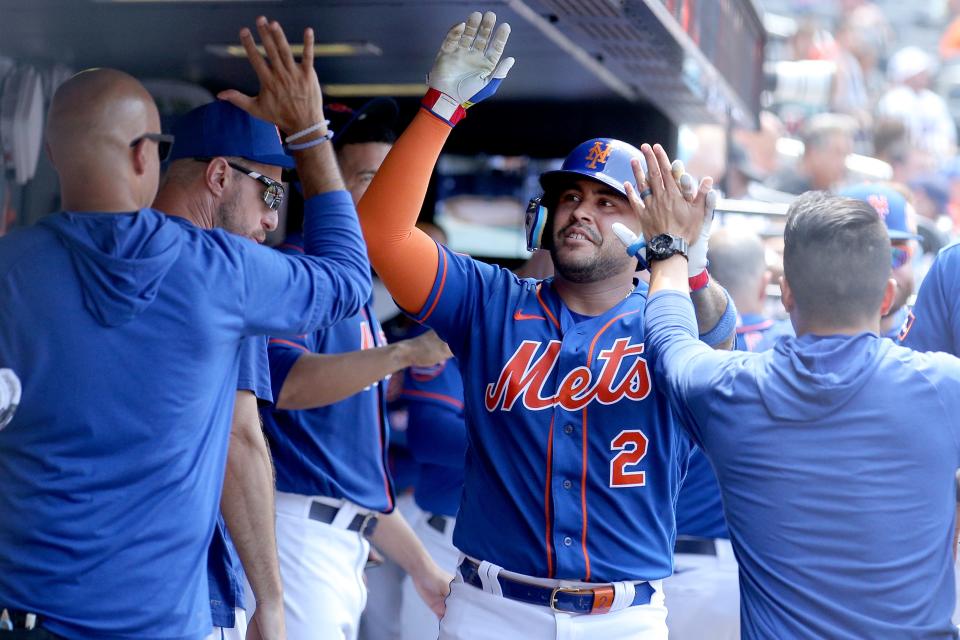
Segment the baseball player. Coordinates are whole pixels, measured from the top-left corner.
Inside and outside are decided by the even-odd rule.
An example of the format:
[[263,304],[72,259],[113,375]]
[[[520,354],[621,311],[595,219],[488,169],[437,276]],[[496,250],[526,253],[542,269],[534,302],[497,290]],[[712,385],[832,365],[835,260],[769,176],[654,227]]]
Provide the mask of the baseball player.
[[896,340],[904,323],[906,322],[909,310],[906,304],[915,290],[912,258],[920,237],[916,233],[916,215],[911,204],[907,200],[902,193],[889,184],[879,183],[862,183],[842,189],[839,195],[867,202],[873,207],[886,225],[891,243],[892,265],[892,275],[897,285],[895,297],[890,307],[881,319],[881,335]]
[[[243,599],[243,573],[232,539],[238,540],[247,576],[260,603],[255,624],[263,637],[283,636],[282,589],[275,543],[272,467],[260,424],[257,401],[272,402],[265,336],[247,338],[242,349],[222,502],[224,515],[218,518],[208,556],[208,573],[213,631],[212,640],[245,638],[247,625]],[[275,182],[281,178],[281,168],[294,168],[293,158],[285,154],[275,126],[255,118],[228,102],[218,101],[196,108],[180,118],[173,129],[176,141],[153,208],[174,213],[202,228],[221,228],[259,243],[276,227],[280,198],[266,202],[272,186],[253,177],[254,171]],[[327,174],[336,173],[336,165],[322,167]],[[226,517],[235,536],[229,536]]]
[[[452,358],[433,367],[413,367],[405,371],[401,397],[406,400],[408,413],[407,432],[408,447],[419,466],[419,475],[415,484],[414,497],[418,511],[409,524],[440,569],[455,573],[460,555],[453,542],[453,532],[464,479],[464,459],[467,443],[464,409],[463,382],[456,360]],[[412,580],[406,579],[404,583],[401,605],[401,637],[410,640],[427,640],[438,638],[438,620],[417,595]]]
[[[322,141],[294,151],[308,202],[306,244],[317,257],[289,258],[221,230],[202,230],[148,208],[156,193],[160,164],[170,138],[159,133],[159,114],[149,94],[135,79],[118,71],[99,69],[77,75],[60,86],[52,101],[45,140],[59,176],[64,212],[46,217],[41,224],[0,238],[0,299],[17,303],[0,305],[0,368],[14,371],[22,382],[20,405],[0,434],[0,609],[23,637],[204,639],[212,630],[205,563],[222,486],[242,337],[251,335],[301,334],[355,313],[370,293],[369,269],[351,201],[337,180],[322,180],[315,167],[332,162],[332,150]],[[319,86],[312,64],[312,30],[305,31],[304,63],[285,65],[290,50],[278,25],[257,24],[274,64],[259,59],[260,95],[244,102],[255,114],[289,132],[303,131],[323,120]],[[256,52],[249,31],[242,38],[249,51]],[[284,99],[291,86],[302,100]]]
[[696,238],[705,213],[687,205],[671,179],[665,153],[644,145],[650,184],[636,162],[637,183],[645,197],[630,189],[631,202],[642,219],[652,274],[646,319],[647,345],[654,367],[653,376],[716,471],[740,572],[742,638],[751,639],[957,638],[957,631],[950,621],[954,598],[950,557],[956,499],[955,474],[960,463],[960,360],[945,354],[918,354],[879,337],[880,317],[893,300],[895,284],[890,277],[890,239],[875,210],[864,202],[818,193],[805,194],[791,206],[785,232],[783,300],[798,333],[765,353],[721,353],[701,346],[685,280],[687,264],[672,238]]
[[[534,206],[529,238],[536,244],[540,235],[552,254],[557,276],[544,281],[520,280],[508,271],[450,252],[413,228],[435,163],[452,126],[464,116],[464,108],[492,94],[514,62],[501,56],[510,30],[506,24],[494,31],[496,15],[476,13],[449,31],[431,72],[423,109],[400,137],[359,205],[372,264],[400,305],[449,343],[463,374],[468,443],[464,488],[452,541],[463,555],[440,628],[440,638],[562,638],[667,637],[660,579],[670,574],[674,532],[673,505],[690,445],[675,427],[673,415],[650,383],[644,352],[642,322],[647,289],[633,279],[637,262],[624,254],[610,227],[616,221],[639,226],[624,194],[624,181],[632,178],[628,162],[639,153],[623,142],[597,138],[575,148],[559,171],[543,174],[545,212]],[[697,286],[711,343],[732,340],[736,312],[718,285]]]
[[[395,507],[395,494],[386,462],[387,441],[386,380],[390,374],[410,366],[431,366],[450,357],[448,348],[433,332],[388,345],[369,300],[358,313],[326,329],[293,338],[270,338],[268,348],[275,410],[263,411],[264,425],[276,469],[276,529],[289,639],[351,639],[357,636],[360,616],[367,597],[362,573],[370,550],[369,538],[412,577],[420,592],[437,614],[441,613],[450,577],[434,563]],[[365,121],[355,118],[334,135],[333,143],[344,166],[352,197],[359,198],[389,147],[389,142],[358,136]],[[293,255],[304,251],[300,234],[286,238],[280,250]]]
[[[960,245],[953,244],[941,250],[932,264],[919,289],[915,304],[908,314],[899,333],[899,344],[918,351],[940,351],[960,356],[960,288]],[[953,622],[960,624],[960,566],[955,567],[957,602],[954,609]],[[958,521],[960,521],[960,509],[958,509]]]

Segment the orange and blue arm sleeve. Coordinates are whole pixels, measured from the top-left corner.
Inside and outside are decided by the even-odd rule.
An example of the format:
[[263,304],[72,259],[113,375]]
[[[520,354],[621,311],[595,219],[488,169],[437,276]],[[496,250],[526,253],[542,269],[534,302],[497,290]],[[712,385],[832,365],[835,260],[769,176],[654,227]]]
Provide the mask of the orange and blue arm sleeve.
[[432,239],[415,227],[437,159],[451,131],[450,125],[422,109],[395,144],[358,205],[358,212],[371,264],[398,304],[407,312],[418,313],[429,297],[437,276],[439,261],[438,247]]

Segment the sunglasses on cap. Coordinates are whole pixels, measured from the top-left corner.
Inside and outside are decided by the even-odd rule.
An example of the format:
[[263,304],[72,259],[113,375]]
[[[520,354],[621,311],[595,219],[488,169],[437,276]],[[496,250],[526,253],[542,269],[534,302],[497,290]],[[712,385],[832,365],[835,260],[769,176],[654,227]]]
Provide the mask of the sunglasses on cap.
[[913,255],[912,248],[908,245],[891,245],[892,269],[897,269],[903,266],[909,262]]
[[[235,170],[244,174],[262,183],[265,187],[262,195],[262,199],[269,209],[276,211],[280,208],[285,197],[285,190],[281,182],[272,179],[248,168],[230,161],[226,161],[228,165]],[[208,163],[215,158],[209,157],[200,157],[194,159],[198,161]]]
[[173,144],[175,139],[173,135],[158,133],[146,133],[132,140],[129,146],[132,148],[135,147],[144,140],[150,140],[156,142],[158,151],[159,158],[161,163],[166,161],[169,157],[172,150]]

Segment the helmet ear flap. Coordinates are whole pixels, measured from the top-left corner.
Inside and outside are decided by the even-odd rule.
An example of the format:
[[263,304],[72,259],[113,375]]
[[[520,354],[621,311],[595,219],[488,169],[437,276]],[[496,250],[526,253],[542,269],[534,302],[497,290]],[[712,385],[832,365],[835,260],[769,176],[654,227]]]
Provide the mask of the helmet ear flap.
[[549,212],[547,208],[542,202],[544,198],[544,193],[530,200],[528,204],[525,216],[525,230],[526,234],[527,250],[531,252],[535,251],[543,247],[542,239],[546,225]]

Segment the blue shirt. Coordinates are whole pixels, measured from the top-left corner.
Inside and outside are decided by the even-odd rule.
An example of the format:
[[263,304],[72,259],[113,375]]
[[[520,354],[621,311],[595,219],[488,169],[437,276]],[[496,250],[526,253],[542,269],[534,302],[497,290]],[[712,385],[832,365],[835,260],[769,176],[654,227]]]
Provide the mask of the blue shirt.
[[953,244],[941,250],[928,271],[919,289],[915,304],[906,317],[899,333],[899,340],[903,345],[919,351],[942,351],[956,355],[960,353],[960,244]]
[[[370,510],[390,512],[394,505],[394,491],[387,464],[388,429],[385,398],[387,378],[337,403],[307,410],[263,410],[262,415],[275,466],[278,491],[348,500]],[[304,353],[330,354],[343,353],[385,346],[386,339],[373,311],[371,299],[358,313],[322,330],[291,338],[269,338],[268,349],[272,386],[278,397],[290,369]],[[292,237],[285,240],[284,249],[296,254],[299,238]]]
[[643,284],[605,314],[577,322],[554,290],[551,281],[520,280],[509,271],[439,248],[438,272],[432,292],[415,318],[436,330],[455,354],[463,378],[468,441],[463,492],[453,542],[464,553],[516,572],[536,576],[604,582],[663,578],[671,574],[675,534],[674,507],[683,469],[690,450],[689,440],[677,429],[665,396],[652,386],[647,367],[643,328],[646,288]]
[[311,207],[324,207],[322,221],[310,213],[310,243],[324,259],[287,257],[220,230],[205,231],[147,208],[130,214],[62,213],[46,217],[39,225],[0,238],[0,368],[11,368],[24,384],[20,407],[0,436],[0,607],[38,612],[51,632],[69,638],[153,638],[199,640],[211,632],[206,560],[220,497],[242,337],[249,335],[303,333],[355,312],[371,292],[365,250],[349,194],[343,192],[311,198]]
[[712,463],[720,482],[731,539],[740,567],[742,634],[745,639],[956,638],[956,629],[950,621],[954,606],[952,543],[955,503],[955,473],[960,460],[960,360],[944,354],[918,354],[870,333],[846,336],[783,338],[773,350],[758,354],[711,351],[695,339],[697,327],[688,295],[668,291],[651,298],[647,311],[647,343],[655,377]]
[[[212,622],[215,627],[233,628],[236,624],[235,613],[236,608],[245,608],[243,595],[244,591],[243,569],[221,513],[217,519],[208,553],[208,581]],[[261,402],[269,403],[273,401],[267,357],[265,336],[252,336],[244,339],[241,347],[237,391],[250,391]]]
[[407,401],[408,415],[407,438],[409,448],[420,469],[414,492],[415,501],[420,508],[430,513],[456,517],[464,479],[464,460],[467,444],[466,428],[464,420],[463,384],[455,358],[432,367],[411,367],[404,372],[404,385],[401,396]]

